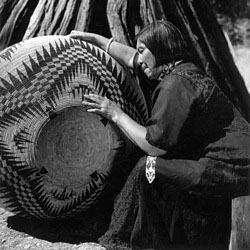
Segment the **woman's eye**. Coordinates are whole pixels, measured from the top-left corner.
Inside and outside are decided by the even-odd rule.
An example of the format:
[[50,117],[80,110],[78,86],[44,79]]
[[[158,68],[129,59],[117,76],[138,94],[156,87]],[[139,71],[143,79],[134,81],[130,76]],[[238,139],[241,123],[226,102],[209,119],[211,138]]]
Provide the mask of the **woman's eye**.
[[141,55],[143,53],[143,49],[142,48],[138,48],[138,51]]

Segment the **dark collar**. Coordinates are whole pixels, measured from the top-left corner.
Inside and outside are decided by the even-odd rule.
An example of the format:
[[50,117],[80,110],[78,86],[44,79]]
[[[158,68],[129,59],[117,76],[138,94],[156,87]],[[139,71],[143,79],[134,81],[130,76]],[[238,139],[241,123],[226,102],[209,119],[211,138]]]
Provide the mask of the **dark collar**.
[[193,63],[191,62],[183,62],[181,63],[174,68],[174,71],[192,71],[200,74],[204,74],[204,71],[199,67]]

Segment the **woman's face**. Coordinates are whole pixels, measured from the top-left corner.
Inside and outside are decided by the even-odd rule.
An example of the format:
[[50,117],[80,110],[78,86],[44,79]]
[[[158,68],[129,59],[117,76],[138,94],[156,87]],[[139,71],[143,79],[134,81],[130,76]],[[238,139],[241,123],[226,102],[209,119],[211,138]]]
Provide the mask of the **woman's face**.
[[141,66],[141,68],[145,75],[150,79],[157,79],[157,78],[161,72],[162,68],[163,67],[155,67],[156,63],[156,61],[155,57],[151,52],[146,46],[144,43],[139,40],[137,40],[137,46],[136,46],[139,53],[138,62]]

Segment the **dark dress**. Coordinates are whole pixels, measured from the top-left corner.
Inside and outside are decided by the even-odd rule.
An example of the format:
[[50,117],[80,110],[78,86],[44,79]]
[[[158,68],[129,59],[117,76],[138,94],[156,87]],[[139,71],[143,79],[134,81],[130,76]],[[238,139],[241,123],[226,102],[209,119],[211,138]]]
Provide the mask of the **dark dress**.
[[[146,155],[138,162],[117,199],[109,230],[100,240],[102,244],[111,246],[109,242],[113,241],[114,245],[121,244],[117,241],[128,242],[129,237],[132,249],[141,249],[162,246],[163,242],[173,240],[177,226],[178,219],[182,216],[181,230],[189,241],[193,241],[192,228],[186,221],[190,218],[191,222],[195,217],[202,220],[207,216],[218,212],[221,207],[235,197],[249,194],[250,146],[250,125],[214,83],[210,78],[206,76],[193,63],[183,63],[178,66],[159,83],[152,96],[152,107],[151,117],[146,124],[147,132],[146,139],[151,144],[168,152],[156,160],[156,177],[152,184],[149,184],[145,176]],[[116,245],[113,249],[119,249]]]

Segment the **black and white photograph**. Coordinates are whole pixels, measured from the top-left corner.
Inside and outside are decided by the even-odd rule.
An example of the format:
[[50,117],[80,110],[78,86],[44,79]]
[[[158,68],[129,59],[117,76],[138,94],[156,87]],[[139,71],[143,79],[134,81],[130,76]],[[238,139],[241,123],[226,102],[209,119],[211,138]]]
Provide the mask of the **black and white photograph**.
[[250,0],[34,0],[0,0],[0,250],[250,250]]

